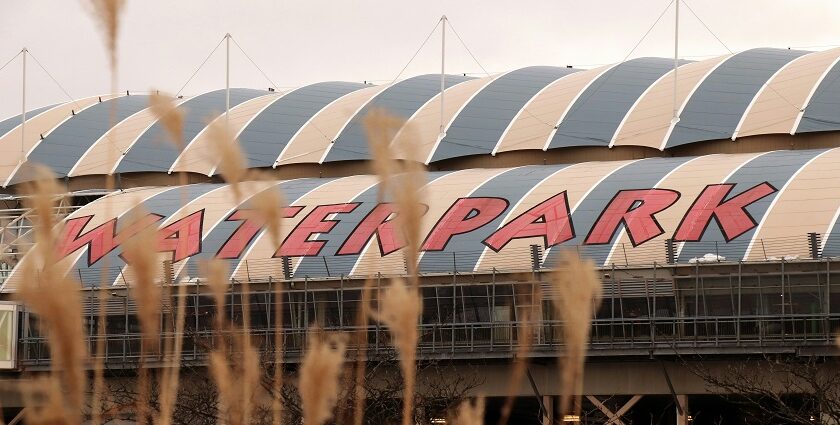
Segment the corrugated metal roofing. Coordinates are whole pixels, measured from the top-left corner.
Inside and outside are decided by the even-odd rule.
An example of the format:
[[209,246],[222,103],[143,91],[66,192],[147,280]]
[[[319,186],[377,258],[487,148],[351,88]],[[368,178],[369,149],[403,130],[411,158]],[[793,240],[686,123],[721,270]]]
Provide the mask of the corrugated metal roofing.
[[[840,66],[833,51],[813,53],[783,49],[754,49],[727,57],[681,66],[679,120],[674,126],[664,106],[672,63],[670,59],[647,58],[635,59],[594,72],[560,67],[527,67],[499,75],[470,80],[462,76],[447,76],[447,91],[458,105],[444,104],[446,136],[439,141],[440,112],[439,75],[422,75],[384,87],[353,83],[331,82],[312,84],[284,94],[246,89],[231,90],[231,104],[241,144],[251,168],[370,159],[361,120],[373,107],[383,107],[407,119],[422,141],[402,133],[399,145],[410,143],[421,149],[425,159],[432,163],[452,158],[528,149],[557,149],[580,146],[608,146],[615,137],[614,145],[667,148],[686,144],[737,137],[738,125],[745,124],[744,134],[797,133],[840,130]],[[29,163],[44,163],[60,177],[110,173],[186,171],[212,174],[214,165],[202,130],[225,110],[223,89],[184,100],[178,106],[186,112],[183,137],[187,147],[181,152],[168,140],[161,124],[144,108],[142,96],[126,96],[79,109],[63,104],[32,111],[28,116],[45,137],[42,141],[28,131],[26,140],[20,143],[18,116],[0,122],[0,141],[8,145],[4,151],[2,181],[13,184],[27,180]],[[117,123],[109,122],[108,104],[118,105]],[[120,147],[117,155],[106,155],[107,145]],[[777,100],[776,92],[784,92],[784,100]]]

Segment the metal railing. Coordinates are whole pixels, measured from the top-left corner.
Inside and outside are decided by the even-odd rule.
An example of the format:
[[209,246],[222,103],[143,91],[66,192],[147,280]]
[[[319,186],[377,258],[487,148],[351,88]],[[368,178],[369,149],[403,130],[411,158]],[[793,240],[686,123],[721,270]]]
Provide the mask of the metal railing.
[[[797,315],[783,317],[773,316],[681,318],[649,318],[593,321],[589,355],[638,355],[656,350],[661,354],[679,354],[699,348],[738,348],[766,350],[770,347],[826,346],[833,344],[833,332],[840,324],[840,315]],[[476,357],[511,357],[521,345],[520,335],[527,335],[526,328],[532,331],[531,356],[554,356],[563,345],[562,323],[558,321],[543,321],[529,324],[510,321],[478,323],[432,323],[420,325],[419,357],[469,358]],[[182,360],[187,361],[205,361],[211,347],[223,347],[232,340],[229,336],[238,331],[223,331],[186,329],[184,337]],[[139,332],[106,336],[104,358],[107,363],[135,363],[141,358],[143,339]],[[23,366],[49,366],[49,348],[45,337],[25,337],[20,340],[20,361]],[[286,328],[282,330],[283,350],[287,359],[293,362],[300,358],[312,333],[307,328]],[[367,337],[368,357],[394,355],[389,333],[385,327],[372,324],[363,329]],[[274,352],[275,328],[263,328],[251,330],[251,340],[262,352]],[[328,332],[358,333],[362,328],[355,326],[325,327]],[[161,346],[166,346],[174,337],[174,333],[166,332],[160,335]],[[93,336],[87,340],[91,353],[99,337]],[[145,360],[152,362],[163,360],[159,355],[150,355]],[[350,356],[358,349],[351,337]],[[235,352],[236,346],[230,345],[227,349]]]

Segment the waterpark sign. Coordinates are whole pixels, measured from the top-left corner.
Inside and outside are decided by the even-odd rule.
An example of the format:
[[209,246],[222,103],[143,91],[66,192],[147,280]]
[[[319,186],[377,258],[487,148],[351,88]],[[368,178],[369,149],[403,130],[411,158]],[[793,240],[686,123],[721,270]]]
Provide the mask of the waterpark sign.
[[[679,191],[662,188],[619,190],[606,204],[590,228],[577,230],[566,191],[555,194],[515,217],[508,217],[504,223],[479,242],[497,253],[512,241],[525,238],[540,238],[545,249],[577,238],[580,230],[586,230],[583,245],[609,244],[620,230],[624,228],[634,248],[665,233],[655,215],[673,206],[681,196]],[[700,241],[709,225],[717,225],[727,243],[756,227],[757,223],[747,210],[749,205],[777,191],[770,183],[764,182],[738,193],[733,193],[734,184],[714,184],[706,186],[692,202],[671,237],[675,241]],[[88,215],[67,219],[62,229],[58,249],[60,258],[86,248],[88,266],[92,265],[133,236],[150,226],[157,226],[166,217],[153,213],[130,223],[119,223],[115,217],[94,228],[87,228],[94,216]],[[325,205],[283,207],[282,216],[297,222],[274,253],[273,257],[303,257],[323,255],[327,241],[317,239],[319,235],[328,235],[342,220],[342,216],[361,208],[361,201]],[[511,206],[510,200],[499,197],[464,197],[456,200],[435,221],[422,243],[421,251],[443,251],[454,237],[476,231],[502,216]],[[404,247],[403,239],[394,219],[399,213],[397,206],[391,203],[378,203],[357,222],[333,255],[359,255],[376,235],[381,256],[386,256]],[[202,252],[205,209],[200,209],[157,230],[157,247],[160,252],[171,253],[174,263]],[[239,259],[266,225],[258,216],[248,209],[238,209],[224,219],[234,224],[232,232],[215,254],[219,259]]]

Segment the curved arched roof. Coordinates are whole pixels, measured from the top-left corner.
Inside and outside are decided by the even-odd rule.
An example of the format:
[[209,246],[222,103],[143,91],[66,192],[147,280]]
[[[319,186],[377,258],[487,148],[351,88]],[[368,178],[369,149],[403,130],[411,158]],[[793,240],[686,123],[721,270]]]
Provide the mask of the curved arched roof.
[[[441,106],[438,75],[423,75],[383,86],[343,82],[317,83],[283,93],[232,88],[229,122],[238,136],[250,167],[279,167],[292,164],[326,164],[370,158],[360,121],[373,107],[383,107],[407,119],[412,131],[399,132],[394,143],[398,147],[412,146],[428,164],[459,157],[528,150],[550,150],[583,146],[603,147],[636,146],[664,150],[692,143],[766,134],[792,134],[840,130],[840,48],[819,52],[761,48],[695,62],[683,62],[677,71],[676,91],[678,120],[673,120],[674,78],[671,59],[641,58],[588,71],[564,67],[534,66],[482,78],[451,75],[446,78],[445,98]],[[162,127],[147,107],[147,97],[139,94],[93,97],[29,112],[25,140],[21,139],[19,116],[0,121],[0,180],[4,187],[28,180],[32,163],[44,163],[60,177],[140,172],[191,172],[210,176],[216,173],[217,157],[213,159],[205,130],[209,122],[223,118],[225,91],[218,90],[178,101],[185,114],[182,152],[166,141]],[[444,138],[439,136],[443,118]],[[112,124],[110,110],[117,111]]]
[[[680,264],[711,253],[732,261],[762,261],[774,258],[810,256],[808,233],[819,233],[823,256],[840,256],[840,148],[662,158],[451,171],[429,173],[424,191],[428,209],[419,226],[425,240],[418,266],[422,273],[527,269],[531,260],[531,245],[542,246],[544,261],[551,263],[560,249],[575,249],[601,266],[667,263],[666,239],[676,239],[674,258]],[[292,180],[255,182],[241,202],[235,202],[232,187],[224,184],[196,184],[183,187],[142,188],[111,194],[77,210],[65,220],[57,251],[65,255],[60,263],[63,269],[95,284],[105,274],[113,285],[127,279],[119,246],[108,245],[131,235],[108,237],[141,229],[126,222],[142,210],[151,215],[148,224],[165,230],[161,240],[162,257],[173,259],[176,276],[197,276],[199,261],[216,256],[229,261],[234,278],[282,276],[280,256],[290,256],[296,277],[355,276],[403,273],[405,265],[397,229],[387,228],[394,206],[377,202],[379,179],[371,174],[337,178],[307,178]],[[290,206],[284,209],[286,238],[281,252],[259,223],[248,222],[249,197],[266,190],[280,190]],[[14,271],[5,288],[15,287],[18,275]]]

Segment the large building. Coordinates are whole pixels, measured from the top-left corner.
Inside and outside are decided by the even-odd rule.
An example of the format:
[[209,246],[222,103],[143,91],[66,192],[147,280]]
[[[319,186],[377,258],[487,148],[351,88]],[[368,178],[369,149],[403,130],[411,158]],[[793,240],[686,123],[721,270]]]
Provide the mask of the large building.
[[[338,330],[349,325],[364,279],[405,275],[406,265],[391,203],[379,201],[378,178],[370,174],[371,157],[362,123],[368,112],[381,107],[407,120],[392,142],[395,153],[423,161],[429,171],[423,197],[428,208],[422,221],[423,243],[418,268],[424,279],[423,355],[484,364],[488,395],[503,395],[503,367],[516,350],[517,292],[544,281],[559,252],[569,249],[593,260],[602,271],[606,298],[596,317],[585,393],[606,418],[619,409],[599,404],[605,395],[653,397],[655,406],[677,403],[678,420],[688,421],[692,396],[701,404],[710,390],[673,360],[703,354],[737,361],[757,352],[828,356],[840,317],[835,257],[840,255],[840,132],[840,49],[817,52],[775,49],[756,49],[695,62],[683,61],[675,72],[672,59],[641,58],[594,69],[536,66],[480,78],[447,74],[441,96],[441,75],[423,75],[387,85],[340,82],[318,83],[283,92],[243,89],[220,90],[177,100],[185,115],[182,151],[174,147],[149,107],[149,95],[138,93],[93,97],[43,108],[0,122],[0,180],[5,189],[8,224],[2,233],[9,256],[1,290],[8,298],[23,279],[14,263],[27,261],[22,249],[31,228],[14,190],[33,178],[33,163],[51,168],[71,196],[60,240],[61,267],[88,291],[104,282],[114,288],[109,329],[116,341],[107,357],[114,365],[137,361],[137,335],[132,304],[120,295],[132,283],[118,243],[139,228],[124,223],[142,209],[147,225],[160,227],[161,280],[195,285],[189,304],[198,330],[205,305],[198,268],[203,259],[218,257],[230,262],[232,285],[248,280],[269,306],[271,285],[287,286],[287,323],[303,336],[310,322]],[[275,175],[276,181],[258,183],[259,190],[279,190],[284,194],[286,239],[280,248],[247,213],[249,199],[235,202],[234,188],[222,183],[206,129],[213,120],[225,120],[234,129],[249,166]],[[43,340],[26,320],[19,320],[19,333],[8,359],[13,370],[50,367]],[[521,395],[539,394],[545,413],[558,390],[550,363],[536,362],[534,367],[546,370]],[[555,356],[557,321],[548,313],[535,345],[536,358]],[[104,192],[107,175],[114,176],[119,191]],[[271,328],[270,307],[262,308],[265,328]],[[190,186],[176,186],[180,173],[186,173]],[[194,346],[191,359],[200,363],[203,355]],[[90,330],[97,319],[90,301]]]

